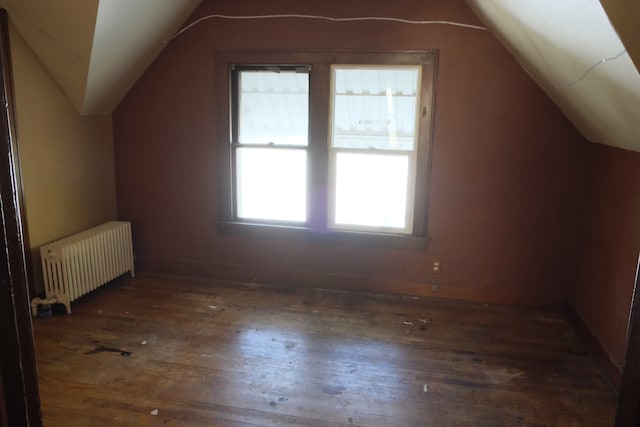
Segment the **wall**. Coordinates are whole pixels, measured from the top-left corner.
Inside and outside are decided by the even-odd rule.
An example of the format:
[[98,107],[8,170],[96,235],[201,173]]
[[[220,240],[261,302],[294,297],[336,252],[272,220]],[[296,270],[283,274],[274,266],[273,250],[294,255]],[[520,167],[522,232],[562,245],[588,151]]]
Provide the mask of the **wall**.
[[42,290],[39,247],[43,244],[64,236],[116,218],[115,180],[111,116],[81,117],[13,26],[10,34],[16,111],[18,145],[21,159],[26,218],[32,252],[37,292]]
[[[579,196],[584,139],[490,32],[442,25],[412,25],[377,22],[336,23],[307,19],[237,20],[207,19],[171,41],[114,112],[114,135],[119,219],[133,221],[135,250],[139,269],[176,274],[207,275],[245,280],[288,282],[307,285],[439,296],[529,305],[559,305],[577,267],[575,214]],[[217,135],[214,54],[215,50],[268,49],[420,50],[440,49],[429,205],[429,245],[426,251],[405,250],[252,237],[222,233],[216,226]],[[291,13],[335,16],[390,16],[412,19],[447,20],[482,25],[464,1],[331,1],[322,2],[204,1],[191,20],[210,14],[245,15]],[[434,258],[442,259],[442,273],[433,274],[430,266]],[[441,291],[432,294],[431,283],[438,282]]]
[[630,57],[638,70],[640,71],[640,44],[636,42],[640,35],[640,3],[634,0],[600,0],[601,3],[624,45],[627,50]]
[[582,244],[583,250],[578,279],[570,289],[569,302],[604,349],[608,357],[609,374],[615,384],[619,384],[621,367],[624,363],[627,343],[626,334],[637,263],[640,250],[640,153],[623,150],[598,144],[589,144],[587,176],[585,183],[588,193],[585,207],[582,211],[584,219]]

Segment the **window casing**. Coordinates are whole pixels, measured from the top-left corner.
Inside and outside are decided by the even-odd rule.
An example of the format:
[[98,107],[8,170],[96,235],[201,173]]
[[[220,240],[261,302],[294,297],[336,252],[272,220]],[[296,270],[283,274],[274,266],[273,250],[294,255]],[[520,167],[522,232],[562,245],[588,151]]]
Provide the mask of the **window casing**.
[[[216,63],[218,76],[220,131],[219,222],[224,228],[257,234],[353,241],[402,247],[422,248],[426,245],[429,168],[434,86],[437,52],[246,52],[217,52]],[[250,207],[245,197],[248,186],[257,188],[254,207]],[[359,218],[351,218],[348,203],[357,198],[355,206],[361,210]],[[274,111],[288,108],[288,118],[275,120]],[[281,209],[289,199],[297,200],[295,209]],[[354,168],[360,168],[368,164],[370,170],[354,174]],[[247,168],[256,173],[251,177],[245,174]],[[344,114],[348,109],[355,110],[356,114]],[[275,158],[285,159],[283,163],[274,162]],[[376,203],[387,191],[382,203]],[[403,209],[386,209],[398,205]]]

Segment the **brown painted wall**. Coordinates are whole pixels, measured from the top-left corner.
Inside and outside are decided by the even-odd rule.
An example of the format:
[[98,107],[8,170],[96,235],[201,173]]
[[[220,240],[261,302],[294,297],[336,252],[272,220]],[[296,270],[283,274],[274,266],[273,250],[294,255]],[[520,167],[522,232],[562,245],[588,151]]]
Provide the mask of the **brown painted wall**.
[[[623,150],[598,144],[589,144],[587,176],[585,183],[588,193],[585,207],[582,211],[584,216],[583,251],[578,280],[570,289],[569,301],[584,322],[608,353],[614,365],[620,368],[625,360],[627,326],[640,245],[640,153]],[[620,370],[612,373],[615,384],[619,381]]]
[[635,0],[600,0],[600,1],[608,16],[611,22],[628,52],[628,54],[638,70],[640,71],[640,44],[635,43],[640,35],[640,3]]
[[[566,294],[566,287],[577,267],[575,215],[581,181],[584,140],[491,33],[442,25],[412,25],[376,22],[338,23],[304,19],[283,19],[240,21],[213,19],[202,22],[172,41],[118,107],[113,116],[119,218],[133,222],[138,268],[160,272],[228,277],[431,295],[431,282],[440,283],[440,296],[535,305],[558,304]],[[429,217],[430,243],[426,251],[404,250],[251,237],[223,234],[216,227],[216,97],[213,52],[218,49],[311,49],[402,50],[440,49]],[[482,25],[464,1],[347,1],[303,2],[295,1],[221,0],[205,1],[190,20],[209,14],[243,15],[293,13],[335,16],[390,16],[412,19],[447,20]],[[442,259],[442,273],[433,275],[430,264],[434,258]]]

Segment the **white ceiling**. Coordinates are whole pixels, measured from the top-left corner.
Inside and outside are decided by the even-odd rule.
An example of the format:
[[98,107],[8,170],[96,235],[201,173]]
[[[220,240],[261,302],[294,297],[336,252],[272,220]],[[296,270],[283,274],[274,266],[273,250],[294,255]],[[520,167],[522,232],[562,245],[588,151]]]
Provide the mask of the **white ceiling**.
[[10,20],[52,75],[80,113],[84,115],[110,114],[139,77],[165,46],[165,40],[175,33],[200,2],[199,0],[0,0],[0,6],[7,9]]
[[477,14],[515,56],[532,77],[545,91],[588,140],[640,151],[640,75],[599,1],[593,0],[466,0]]
[[[640,151],[640,75],[598,0],[466,0],[490,29],[516,57],[527,71],[583,134],[588,140]],[[0,5],[8,10],[11,21],[55,79],[81,115],[110,114],[134,83],[163,48],[167,39],[177,31],[202,0],[0,0]],[[616,4],[625,27],[623,39],[633,53],[640,44],[640,15],[638,6],[626,7],[637,0],[601,0],[605,3]],[[428,17],[411,17],[411,19],[428,19]]]

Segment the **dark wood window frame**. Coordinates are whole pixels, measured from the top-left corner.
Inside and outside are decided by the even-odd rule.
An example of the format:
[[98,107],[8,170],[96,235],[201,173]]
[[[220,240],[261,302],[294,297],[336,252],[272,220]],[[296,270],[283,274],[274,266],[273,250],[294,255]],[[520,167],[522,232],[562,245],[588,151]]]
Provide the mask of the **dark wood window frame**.
[[[377,51],[357,52],[335,51],[226,51],[216,52],[214,61],[217,82],[219,149],[219,200],[219,211],[218,224],[221,231],[248,235],[370,245],[414,249],[425,249],[428,239],[427,226],[429,189],[436,75],[438,52],[434,50],[424,51]],[[416,178],[414,200],[413,231],[412,235],[335,230],[327,228],[326,209],[328,201],[327,189],[329,118],[331,65],[339,64],[362,65],[420,65],[422,69],[420,86],[419,125]],[[258,222],[239,219],[234,212],[233,152],[232,143],[234,101],[231,86],[233,69],[238,66],[309,66],[309,140],[308,153],[310,160],[308,166],[308,221],[303,225],[293,225],[264,221]]]

